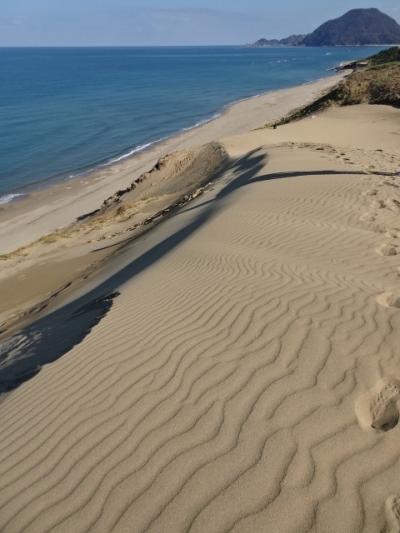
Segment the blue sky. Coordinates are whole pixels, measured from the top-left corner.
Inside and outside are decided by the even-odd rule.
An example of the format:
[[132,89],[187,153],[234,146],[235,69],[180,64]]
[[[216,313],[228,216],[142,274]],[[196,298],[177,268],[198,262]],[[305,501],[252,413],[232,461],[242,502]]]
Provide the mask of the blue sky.
[[400,8],[398,0],[377,0],[373,5],[357,0],[334,0],[219,0],[0,0],[0,46],[93,45],[143,45],[210,44],[239,44],[253,41],[261,37],[283,37],[293,33],[305,33],[311,31],[321,23],[342,14],[352,7],[376,7],[400,21]]

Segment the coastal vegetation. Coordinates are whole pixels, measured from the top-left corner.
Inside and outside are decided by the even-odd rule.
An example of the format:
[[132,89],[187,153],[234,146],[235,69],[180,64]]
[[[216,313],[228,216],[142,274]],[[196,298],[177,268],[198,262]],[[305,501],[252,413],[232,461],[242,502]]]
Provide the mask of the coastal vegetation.
[[351,73],[335,87],[306,107],[296,110],[272,126],[281,125],[293,121],[331,106],[345,106],[365,103],[372,104],[389,105],[400,108],[400,47],[394,47],[371,56],[365,60],[353,62],[342,66],[336,70],[352,69]]

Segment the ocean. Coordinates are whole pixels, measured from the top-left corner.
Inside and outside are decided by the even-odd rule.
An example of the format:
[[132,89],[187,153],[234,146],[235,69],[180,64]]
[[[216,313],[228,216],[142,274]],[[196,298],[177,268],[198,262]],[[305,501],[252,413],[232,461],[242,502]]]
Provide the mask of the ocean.
[[149,147],[153,143],[185,129],[197,126],[222,112],[225,106],[235,101],[269,91],[305,83],[326,76],[328,69],[344,61],[361,58],[375,53],[378,49],[369,47],[311,48],[262,48],[227,47],[109,48],[0,48],[0,203],[6,203],[33,186],[42,186],[52,180],[69,178],[100,165],[105,165]]

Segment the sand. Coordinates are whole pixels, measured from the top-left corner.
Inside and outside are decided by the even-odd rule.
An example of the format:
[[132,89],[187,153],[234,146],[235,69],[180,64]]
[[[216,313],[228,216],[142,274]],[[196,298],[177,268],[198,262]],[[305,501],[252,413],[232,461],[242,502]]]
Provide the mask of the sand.
[[156,145],[151,149],[107,167],[98,169],[80,178],[69,180],[41,191],[33,192],[26,198],[0,207],[0,254],[12,251],[39,238],[44,234],[69,224],[76,218],[84,213],[94,210],[109,196],[119,189],[127,187],[133,179],[154,166],[159,158],[172,152],[208,143],[227,135],[233,135],[246,132],[278,118],[297,108],[313,101],[316,97],[336,84],[345,75],[341,73],[302,86],[266,93],[260,96],[239,102],[229,107],[219,118],[194,129],[182,133]]
[[[213,146],[217,157],[201,193],[139,238],[128,241],[66,299],[43,313],[19,335],[7,339],[2,346],[21,372],[31,368],[33,359],[44,367],[34,376],[5,396],[0,404],[0,531],[5,532],[229,532],[371,532],[400,530],[399,400],[400,396],[400,270],[400,208],[400,111],[388,107],[363,105],[327,111],[282,127],[224,136]],[[195,168],[205,168],[201,150],[192,152],[178,179]],[[101,216],[112,216],[114,205]]]
[[[198,153],[199,148],[223,136],[245,133],[310,102],[341,79],[341,74],[298,87],[269,93],[234,104],[219,118],[193,130],[187,131],[131,158],[126,159],[108,167],[98,169],[81,178],[64,182],[32,193],[22,200],[0,207],[0,327],[0,333],[15,323],[19,327],[24,316],[31,322],[33,315],[64,297],[79,286],[82,279],[87,283],[88,276],[99,268],[120,243],[150,229],[149,219],[179,201],[187,194],[198,194],[199,190],[212,176],[212,168],[208,168],[207,156]],[[92,217],[81,224],[74,223],[79,218],[101,207],[104,200],[129,187],[141,180],[131,195],[124,196],[124,212],[116,216]],[[157,169],[159,163],[167,154],[170,159],[168,168]],[[191,170],[185,164],[195,159],[197,163]],[[148,174],[152,168],[153,172],[150,180]],[[146,222],[146,228],[138,227]],[[158,182],[166,186],[159,187]]]

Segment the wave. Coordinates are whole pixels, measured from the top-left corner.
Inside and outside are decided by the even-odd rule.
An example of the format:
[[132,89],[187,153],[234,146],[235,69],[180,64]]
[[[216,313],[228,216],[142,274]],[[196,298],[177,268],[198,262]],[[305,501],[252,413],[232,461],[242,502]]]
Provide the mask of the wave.
[[10,193],[8,194],[7,194],[0,196],[0,205],[3,205],[9,203],[17,198],[24,196],[26,196],[24,194],[20,193]]
[[[115,157],[100,165],[98,165],[103,167],[111,165],[117,163],[149,148],[153,146],[169,139],[177,135],[182,132],[186,132],[195,129],[212,121],[222,116],[223,113],[219,112],[220,113],[216,113],[212,116],[202,120],[189,127],[183,128],[179,131],[173,132],[171,134],[153,141],[137,146],[133,148],[127,152]],[[76,174],[68,176],[71,177],[75,177],[78,175]]]
[[[201,120],[193,125],[189,127],[183,128],[182,131],[186,132],[197,128],[209,123],[215,120],[223,115],[223,113],[219,112],[208,118]],[[226,106],[224,106],[224,109],[229,106],[229,104]]]
[[119,162],[130,157],[135,154],[145,150],[156,144],[157,144],[169,138],[170,137],[166,137],[141,145],[139,145],[124,153],[120,155],[107,160],[104,162],[99,162],[93,165],[86,168],[80,172],[72,173],[67,176],[68,179],[74,179],[84,177],[100,168],[107,167],[111,165]]
[[119,156],[113,158],[102,164],[101,166],[108,166],[115,163],[119,162],[130,157],[135,154],[145,150],[151,147],[177,135],[181,132],[186,132],[195,129],[212,121],[222,116],[223,113],[219,112],[208,118],[201,120],[193,125],[174,132],[169,135],[151,142],[145,144],[139,145],[135,147],[129,151]]
[[161,142],[166,139],[162,138],[142,145],[140,145],[121,155],[111,159],[105,163],[104,163],[100,166],[108,166],[115,163],[119,162],[124,159],[128,158],[136,153],[143,151],[148,148],[156,144]]

